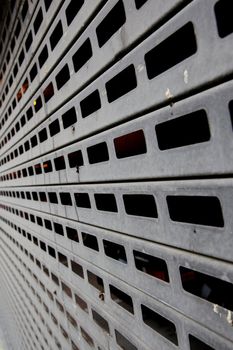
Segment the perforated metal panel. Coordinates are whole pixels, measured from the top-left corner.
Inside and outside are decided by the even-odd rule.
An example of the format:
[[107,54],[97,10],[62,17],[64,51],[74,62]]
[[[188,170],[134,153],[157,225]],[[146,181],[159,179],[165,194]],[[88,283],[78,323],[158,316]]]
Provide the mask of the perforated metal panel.
[[10,349],[135,350],[229,350],[233,348],[232,322],[233,304],[233,241],[232,237],[233,167],[232,150],[233,101],[232,90],[233,56],[231,48],[233,43],[232,4],[230,0],[39,0],[11,1],[8,15],[0,32],[0,232],[0,324]]

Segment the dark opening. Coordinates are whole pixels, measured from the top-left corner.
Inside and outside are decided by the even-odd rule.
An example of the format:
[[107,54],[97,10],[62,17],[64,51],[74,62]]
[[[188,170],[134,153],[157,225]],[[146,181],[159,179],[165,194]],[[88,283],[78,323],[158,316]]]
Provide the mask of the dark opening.
[[137,87],[137,83],[134,65],[132,64],[126,68],[106,83],[106,88],[108,100],[110,103],[124,95]]
[[88,270],[87,271],[88,281],[91,285],[97,289],[102,292],[104,292],[104,286],[102,278],[101,278]]
[[38,175],[42,173],[42,171],[41,164],[39,163],[34,166],[35,168],[35,173]]
[[56,158],[55,157],[54,162],[56,171],[64,170],[66,168],[64,156],[60,156]]
[[53,32],[50,37],[50,43],[52,52],[53,51],[55,47],[61,38],[63,34],[63,30],[61,20],[60,20],[56,26]]
[[83,269],[81,265],[71,260],[71,267],[73,272],[79,276],[79,277],[84,278],[84,276]]
[[117,158],[123,158],[137,155],[146,153],[147,152],[146,143],[143,130],[137,130],[137,131],[118,137],[114,139],[114,142],[115,150]]
[[145,54],[145,60],[148,78],[152,79],[162,73],[181,62],[192,55],[197,51],[197,47],[193,24],[190,21],[154,48]]
[[54,94],[54,89],[53,84],[51,81],[48,86],[47,86],[43,92],[44,99],[46,103],[51,99]]
[[229,103],[228,107],[229,107],[230,116],[232,125],[232,130],[233,128],[233,101],[232,99]]
[[129,295],[125,293],[121,290],[117,288],[110,284],[109,286],[110,290],[110,294],[113,301],[114,301],[119,305],[131,313],[134,314],[133,304],[132,299]]
[[144,323],[163,336],[176,345],[178,345],[178,340],[175,326],[172,322],[167,319],[144,305],[141,305],[142,315]]
[[28,1],[26,0],[24,3],[21,13],[22,18],[23,22],[25,18],[28,11]]
[[84,246],[88,247],[89,248],[94,250],[99,251],[98,241],[97,240],[96,236],[86,233],[82,232],[82,238]]
[[96,31],[99,47],[101,47],[116,33],[125,22],[126,18],[123,1],[121,0],[110,10],[110,11],[98,26],[97,25]]
[[100,91],[96,90],[93,92],[80,102],[80,106],[83,119],[84,118],[86,118],[88,116],[101,108],[101,102],[99,92]]
[[146,217],[157,218],[158,216],[156,204],[155,200],[153,196],[154,195],[142,194],[125,194],[124,196],[123,194],[123,199],[125,207],[126,213],[129,215],[141,216]]
[[32,196],[34,201],[38,201],[38,196],[37,192],[32,192]]
[[34,25],[34,29],[35,35],[36,35],[38,31],[43,20],[43,16],[42,9],[40,8],[34,22],[33,27]]
[[218,31],[220,37],[223,38],[227,36],[233,32],[233,26],[232,17],[231,15],[233,11],[233,5],[231,1],[225,0],[221,0],[216,3],[214,7],[217,25]]
[[108,148],[106,142],[101,142],[101,143],[91,146],[87,148],[87,152],[90,165],[91,164],[97,163],[110,160],[109,159],[109,157]]
[[58,253],[58,258],[59,262],[63,264],[64,266],[68,267],[68,261],[67,257],[63,254],[59,252]]
[[[11,54],[10,56],[10,52],[9,50],[6,57],[7,65],[9,62],[10,58]],[[6,93],[7,95],[7,92]]]
[[47,140],[48,137],[46,128],[44,128],[37,134],[39,135],[39,139],[40,143],[42,143]]
[[42,241],[40,241],[40,248],[45,251],[46,251],[46,244]]
[[30,148],[29,141],[27,141],[24,143],[25,151],[26,153]]
[[[48,245],[48,249],[49,255],[56,259],[56,254],[55,249]],[[57,281],[58,286],[59,284],[59,282],[57,278],[58,283]]]
[[15,39],[13,36],[10,47],[11,49],[12,54],[15,47]]
[[52,231],[52,225],[50,220],[44,219],[44,222],[45,228],[51,231]]
[[137,251],[133,251],[135,263],[136,268],[144,273],[169,283],[169,276],[166,262],[163,260],[159,258]]
[[36,220],[37,218],[37,223],[39,226],[43,226],[43,223],[41,217],[38,217],[37,215]]
[[83,310],[88,313],[88,308],[87,304],[81,297],[76,294],[75,295],[75,300],[77,305]]
[[14,67],[13,72],[14,77],[16,77],[16,76],[18,72],[18,67],[17,62]]
[[90,39],[88,38],[75,53],[72,57],[74,68],[75,72],[79,71],[87,62],[92,56],[93,52],[92,53],[92,48]]
[[54,192],[48,192],[48,195],[50,203],[57,204],[58,204],[57,194]]
[[189,145],[208,141],[210,138],[210,133],[208,121],[206,113],[204,110],[200,110],[191,113],[159,124],[155,127],[158,143],[160,150],[165,150]]
[[229,310],[233,311],[233,302],[232,298],[233,292],[233,284],[215,277],[190,269],[184,267],[180,267],[180,272],[182,284],[184,290],[192,294],[210,302],[218,305]]
[[63,226],[61,224],[54,222],[54,231],[58,234],[62,236],[64,236]]
[[[25,56],[23,48],[22,49],[19,56],[19,65],[21,66],[24,60]],[[12,85],[11,83],[10,86]]]
[[33,38],[32,35],[31,31],[30,31],[25,42],[25,46],[26,50],[27,53],[32,43]]
[[31,69],[29,73],[31,82],[33,81],[36,76],[38,71],[37,72],[37,67],[36,62]]
[[53,171],[52,166],[52,164],[50,160],[49,160],[45,162],[44,162],[42,166],[44,170],[45,173],[48,173]]
[[31,146],[32,148],[36,146],[37,146],[38,142],[37,137],[35,134],[31,139]]
[[34,99],[34,104],[35,112],[38,112],[42,107],[42,100],[40,95],[35,101]]
[[98,313],[96,311],[92,310],[93,319],[96,323],[98,325],[106,332],[109,334],[110,333],[109,328],[108,322]]
[[84,3],[84,0],[76,1],[78,0],[71,0],[69,4],[66,9],[65,14],[66,12],[67,25],[69,26],[77,14],[80,10]]
[[16,38],[18,38],[19,35],[21,30],[21,25],[20,20],[18,20],[16,28],[15,33]]
[[23,175],[23,177],[27,177],[27,171],[25,167],[22,171]]
[[40,201],[43,202],[47,202],[47,200],[46,193],[44,192],[39,192]]
[[47,46],[46,44],[39,55],[38,59],[40,68],[42,68],[42,67],[48,58],[48,51]]
[[70,168],[78,167],[83,165],[84,164],[83,162],[83,158],[81,150],[79,150],[68,154],[68,159]]
[[62,115],[62,117],[63,125],[64,129],[68,128],[68,127],[77,122],[77,118],[76,114],[75,107],[73,107],[70,109]]
[[138,350],[136,346],[135,346],[126,338],[120,333],[116,330],[115,329],[116,340],[117,344],[124,350]]
[[55,79],[56,79],[57,89],[60,90],[70,78],[70,76],[68,64],[66,64],[60,71],[56,76]]
[[29,176],[33,176],[34,174],[33,167],[31,166],[27,168],[29,169],[28,170]]
[[49,124],[49,126],[50,136],[52,137],[58,133],[60,132],[60,126],[59,121],[57,118],[56,120]]
[[26,124],[26,120],[25,115],[23,115],[20,120],[21,124],[21,128],[22,127]]
[[170,216],[171,220],[176,221],[209,226],[222,227],[224,226],[224,221],[220,202],[217,197],[209,196],[167,196],[167,202]]
[[94,344],[93,340],[89,334],[81,327],[80,328],[81,334],[84,339],[89,345],[89,346],[94,348]]
[[66,192],[61,192],[60,195],[61,203],[64,205],[72,206],[72,202],[70,193]]
[[80,242],[79,241],[78,233],[76,229],[70,227],[66,227],[67,237],[72,240],[76,242]]
[[191,350],[213,350],[215,349],[206,344],[202,342],[202,341],[195,337],[191,335],[189,335],[190,349]]
[[106,240],[103,240],[104,251],[107,256],[112,258],[123,263],[127,263],[127,259],[125,249],[122,245]]
[[27,118],[28,122],[33,116],[33,111],[32,107],[29,107],[26,113]]
[[96,204],[97,209],[99,210],[113,212],[118,212],[116,200],[114,194],[104,193],[95,193],[94,196]]
[[76,206],[78,207],[87,208],[91,208],[90,198],[89,197],[88,193],[75,193],[74,196],[75,196]]
[[46,12],[47,12],[53,0],[44,0]]

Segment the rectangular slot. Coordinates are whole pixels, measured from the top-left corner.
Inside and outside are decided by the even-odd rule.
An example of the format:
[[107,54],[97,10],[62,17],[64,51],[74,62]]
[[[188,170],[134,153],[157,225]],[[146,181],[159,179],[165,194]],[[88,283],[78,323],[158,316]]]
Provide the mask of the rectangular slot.
[[54,231],[58,234],[62,236],[64,236],[63,226],[61,224],[54,222]]
[[101,327],[103,330],[109,334],[110,333],[109,328],[108,322],[98,313],[92,309],[93,320],[95,321],[97,325]]
[[33,24],[35,35],[36,35],[40,27],[43,20],[43,15],[41,7],[38,12],[34,22]]
[[126,18],[123,1],[121,0],[117,2],[117,3],[110,11],[98,26],[97,25],[96,31],[98,42],[100,48],[124,25]]
[[218,198],[213,196],[167,196],[167,202],[170,216],[171,220],[181,222],[200,225],[219,227],[224,227],[224,221],[222,211],[221,204]]
[[35,171],[36,175],[42,174],[42,171],[41,164],[39,163],[34,166],[35,167]]
[[93,250],[98,251],[99,251],[98,241],[97,240],[96,236],[86,233],[82,232],[81,234],[82,234],[83,245]]
[[101,142],[101,143],[88,147],[87,148],[87,152],[90,165],[91,164],[99,163],[104,161],[108,161],[109,160],[109,156],[108,149],[106,142]]
[[83,162],[83,158],[81,150],[79,150],[68,154],[68,159],[70,168],[78,167],[76,168],[78,168],[84,164]]
[[53,0],[44,0],[45,6],[46,11],[48,11],[49,8]]
[[42,107],[42,100],[40,95],[35,101],[34,99],[34,104],[35,112],[37,113]]
[[23,22],[26,17],[28,10],[29,6],[28,8],[28,2],[29,1],[25,0],[24,4],[22,8],[21,14],[22,18],[22,20]]
[[232,298],[233,292],[233,284],[215,277],[206,274],[190,269],[184,267],[180,267],[180,273],[182,285],[184,290],[200,298],[210,302],[218,305],[228,310],[233,311],[233,302]]
[[70,74],[68,64],[66,64],[60,71],[56,76],[55,78],[57,86],[57,89],[60,90],[66,83],[70,78]]
[[66,168],[64,156],[60,156],[56,158],[55,157],[54,162],[56,171],[64,170]]
[[48,195],[50,203],[54,204],[58,204],[58,201],[56,192],[48,192]]
[[141,154],[145,154],[147,151],[145,138],[143,130],[137,130],[137,131],[124,135],[121,136],[114,139],[114,144],[116,155],[118,159],[129,157]]
[[207,115],[205,110],[199,110],[189,114],[158,124],[155,127],[159,148],[160,150],[164,150],[176,148],[204,142],[205,142],[210,140],[210,133]]
[[33,39],[31,31],[30,31],[25,42],[25,46],[26,52],[28,52],[31,46]]
[[47,200],[46,193],[44,192],[39,192],[40,201],[43,202],[47,202]]
[[215,350],[215,349],[206,344],[199,339],[191,335],[189,335],[190,350]]
[[61,192],[60,195],[61,204],[64,205],[72,206],[72,202],[70,193],[66,192]]
[[126,338],[119,332],[116,329],[115,331],[116,341],[118,345],[119,345],[121,349],[126,350],[126,349],[129,350],[138,350],[136,346],[135,346]]
[[127,259],[125,250],[124,246],[121,245],[107,240],[103,240],[104,251],[107,256],[118,261],[123,263],[127,263]]
[[28,122],[33,116],[33,111],[32,107],[29,107],[26,113],[27,118]]
[[100,91],[96,90],[93,92],[80,102],[80,106],[83,119],[84,118],[95,112],[101,108],[101,102],[99,92]]
[[67,267],[68,267],[68,261],[67,257],[63,254],[59,252],[58,253],[58,259],[60,263]]
[[90,347],[94,348],[94,344],[93,340],[87,332],[81,327],[80,328],[81,334],[83,338],[87,343]]
[[70,288],[71,287],[69,287],[63,282],[61,282],[62,289],[63,291],[68,297],[72,299],[72,292]]
[[77,122],[77,118],[76,114],[75,107],[73,107],[70,109],[62,115],[63,126],[64,128],[65,129],[74,124]]
[[155,331],[173,343],[178,346],[178,341],[176,329],[175,325],[169,320],[142,304],[141,307],[142,315],[144,323]]
[[157,208],[155,200],[153,195],[145,194],[124,194],[123,197],[124,204],[126,213],[129,215],[140,216],[144,217],[157,218],[158,216]]
[[42,68],[44,64],[48,58],[48,51],[47,46],[46,44],[39,55],[38,59],[40,68]]
[[197,45],[195,35],[193,23],[189,22],[186,24],[171,35],[162,42],[145,54],[145,60],[148,78],[151,79],[161,74],[196,53],[197,49]]
[[60,20],[53,31],[53,32],[50,37],[50,43],[52,52],[56,46],[61,38],[63,34],[63,29],[61,20]]
[[88,308],[87,304],[81,297],[76,294],[75,295],[75,300],[77,305],[83,310],[88,313]]
[[102,278],[101,278],[88,270],[87,269],[87,273],[88,281],[90,284],[101,292],[103,293],[104,291],[104,286]]
[[52,137],[59,133],[60,131],[60,127],[59,120],[57,119],[55,120],[51,123],[49,125],[50,136]]
[[44,99],[46,103],[51,99],[54,94],[54,89],[53,84],[51,81],[48,86],[47,86],[43,92]]
[[75,0],[71,0],[65,11],[66,14],[67,24],[69,26],[80,10],[84,3],[84,0],[78,0],[80,1]]
[[232,15],[233,9],[233,5],[231,1],[225,0],[220,0],[215,4],[214,9],[216,18],[218,33],[221,39],[233,33],[233,23],[231,13]]
[[133,314],[134,314],[133,304],[132,299],[129,295],[125,293],[121,290],[117,288],[110,284],[109,286],[110,290],[110,295],[113,301],[129,312]]
[[46,128],[43,128],[38,134],[40,143],[42,143],[48,139],[47,131]]
[[86,208],[91,208],[90,198],[89,197],[88,193],[76,193],[74,194],[75,198],[76,205],[77,207]]
[[160,258],[155,257],[151,255],[134,250],[133,250],[135,265],[138,270],[143,272],[144,273],[156,278],[162,280],[166,282],[169,282],[169,276],[166,262]]
[[66,229],[67,237],[71,240],[76,241],[74,242],[79,242],[79,240],[78,233],[76,229],[70,227],[66,227]]
[[91,43],[90,39],[88,38],[80,47],[75,53],[72,57],[73,64],[75,72],[78,72],[89,60],[92,56],[93,55]]
[[81,265],[71,260],[71,267],[73,272],[79,276],[79,277],[84,278],[84,274],[83,269]]
[[45,228],[51,231],[52,231],[52,225],[50,220],[44,219],[44,222]]
[[129,92],[137,87],[137,81],[136,76],[135,69],[133,64],[131,64],[111,79],[105,84],[107,93],[108,102],[110,103],[116,100]]
[[34,80],[38,72],[36,62],[31,69],[29,73],[30,78],[31,82]]
[[97,209],[99,210],[111,212],[118,212],[116,200],[114,194],[102,193],[95,193],[94,196],[96,204]]
[[42,166],[44,170],[45,173],[48,173],[53,171],[52,164],[50,160],[49,160],[45,162],[44,162]]

